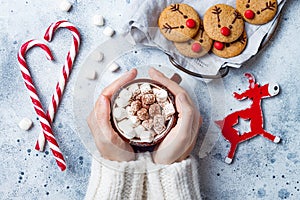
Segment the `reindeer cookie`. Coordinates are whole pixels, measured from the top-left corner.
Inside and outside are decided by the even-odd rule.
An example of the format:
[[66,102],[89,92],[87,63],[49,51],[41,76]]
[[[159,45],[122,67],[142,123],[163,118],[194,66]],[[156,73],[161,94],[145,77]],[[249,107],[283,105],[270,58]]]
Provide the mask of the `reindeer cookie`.
[[272,20],[274,17],[277,11],[277,1],[275,0],[236,0],[236,6],[237,10],[241,13],[245,21],[252,24],[258,24],[256,25],[264,24]]
[[217,41],[228,43],[232,42],[238,39],[242,34],[244,30],[244,22],[243,18],[239,12],[232,7],[228,5],[224,4],[218,4],[209,8],[205,13],[203,21],[204,25],[204,28],[209,37]]
[[194,37],[197,33],[200,25],[200,19],[198,13],[190,6],[186,4],[171,4],[171,5],[165,8],[161,13],[158,20],[158,25],[162,34],[169,40],[171,41],[178,42],[185,42],[189,40]]
[[243,52],[247,44],[247,35],[245,30],[242,35],[235,41],[230,43],[223,43],[216,41],[215,40],[214,45],[212,49],[212,52],[216,55],[220,57],[227,58],[233,57],[238,55]]
[[177,49],[182,55],[193,58],[198,58],[203,56],[207,53],[208,53],[212,46],[213,41],[208,36],[204,30],[203,24],[201,21],[198,33],[194,38],[186,42],[174,42],[174,44]]

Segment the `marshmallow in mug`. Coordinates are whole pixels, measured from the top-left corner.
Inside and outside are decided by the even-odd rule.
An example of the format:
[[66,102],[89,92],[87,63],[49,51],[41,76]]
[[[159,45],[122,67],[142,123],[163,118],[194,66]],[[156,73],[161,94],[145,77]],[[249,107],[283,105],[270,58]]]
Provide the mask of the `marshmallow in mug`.
[[124,136],[128,139],[143,142],[151,143],[155,138],[157,136],[161,134],[166,130],[167,124],[173,115],[176,111],[173,105],[168,98],[168,92],[165,90],[149,83],[141,83],[143,84],[135,83],[137,84],[132,84],[126,88],[122,89],[115,100],[113,107],[113,116],[116,120],[116,124],[119,128]]

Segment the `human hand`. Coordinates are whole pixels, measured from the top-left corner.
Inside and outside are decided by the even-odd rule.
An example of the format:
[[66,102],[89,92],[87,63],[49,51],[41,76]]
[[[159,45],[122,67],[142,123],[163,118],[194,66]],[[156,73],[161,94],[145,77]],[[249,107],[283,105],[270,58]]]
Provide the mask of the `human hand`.
[[160,72],[153,68],[149,68],[149,74],[152,79],[159,82],[163,85],[167,87],[175,96],[176,110],[177,108],[178,116],[177,124],[171,130],[161,143],[156,146],[152,154],[152,158],[154,163],[161,164],[171,164],[175,162],[180,162],[188,157],[195,146],[198,134],[198,131],[202,123],[202,118],[198,110],[189,96],[185,90],[176,83],[166,77]]
[[110,120],[110,114],[111,110],[110,107],[110,100],[115,91],[117,91],[121,86],[134,79],[137,74],[137,70],[133,69],[123,75],[103,90],[101,94],[97,100],[95,106],[93,110],[90,114],[87,120],[90,129],[95,141],[95,143],[102,157],[109,160],[118,161],[128,161],[135,160],[135,154],[130,144],[126,142],[116,133],[112,127]]

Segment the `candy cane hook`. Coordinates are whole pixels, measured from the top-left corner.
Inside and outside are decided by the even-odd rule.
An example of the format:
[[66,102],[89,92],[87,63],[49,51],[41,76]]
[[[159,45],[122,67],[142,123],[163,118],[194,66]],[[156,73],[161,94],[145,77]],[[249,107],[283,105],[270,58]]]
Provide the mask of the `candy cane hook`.
[[[73,41],[64,64],[59,80],[56,86],[56,89],[52,96],[52,100],[49,105],[47,113],[47,117],[48,117],[50,123],[52,123],[59,104],[62,98],[63,92],[71,71],[75,59],[78,52],[79,47],[80,43],[80,36],[79,32],[76,27],[72,24],[65,20],[64,20],[51,24],[48,28],[43,38],[49,42],[52,40],[52,39],[56,30],[60,28],[66,28],[70,30],[73,36]],[[43,151],[45,144],[45,138],[43,133],[41,132],[39,135],[35,148],[40,151]]]
[[52,60],[53,60],[53,57],[50,50],[46,45],[42,43],[37,40],[29,40],[29,41],[23,44],[20,49],[18,55],[18,60],[20,68],[24,81],[29,93],[32,102],[37,115],[39,116],[39,120],[43,130],[44,136],[49,142],[50,149],[53,154],[58,165],[62,171],[66,169],[66,164],[63,156],[59,148],[59,146],[54,136],[52,131],[51,126],[45,113],[43,109],[35,87],[32,79],[30,74],[28,66],[25,60],[25,56],[28,50],[31,48],[36,46],[42,48],[46,53],[47,59]]

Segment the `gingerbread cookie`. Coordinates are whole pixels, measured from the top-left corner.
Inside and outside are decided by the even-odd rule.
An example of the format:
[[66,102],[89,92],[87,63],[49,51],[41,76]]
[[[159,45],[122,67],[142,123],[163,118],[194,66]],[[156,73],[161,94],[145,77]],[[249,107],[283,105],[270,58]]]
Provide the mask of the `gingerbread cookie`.
[[244,28],[244,22],[243,18],[239,12],[232,7],[228,5],[224,4],[218,4],[209,8],[206,12],[204,16],[203,22],[204,24],[204,28],[209,37],[217,41],[228,43],[232,42],[236,40],[242,35]]
[[198,58],[203,56],[207,53],[208,53],[211,48],[213,42],[211,38],[210,39],[204,30],[203,24],[201,21],[198,33],[194,38],[186,42],[174,42],[174,44],[177,49],[182,55],[193,58]]
[[252,24],[258,24],[256,25],[264,24],[272,20],[274,17],[277,11],[277,1],[275,0],[237,0],[236,2],[236,6],[237,10],[241,13],[245,21]]
[[178,42],[183,42],[187,41],[192,38],[197,34],[200,24],[200,19],[198,13],[190,6],[186,4],[171,4],[171,5],[165,8],[161,13],[158,20],[158,25],[162,34],[169,40],[171,41]]
[[245,30],[242,35],[236,41],[229,43],[224,43],[216,41],[214,43],[212,50],[212,52],[216,55],[220,57],[226,58],[230,58],[239,55],[244,50],[247,44],[247,35]]

